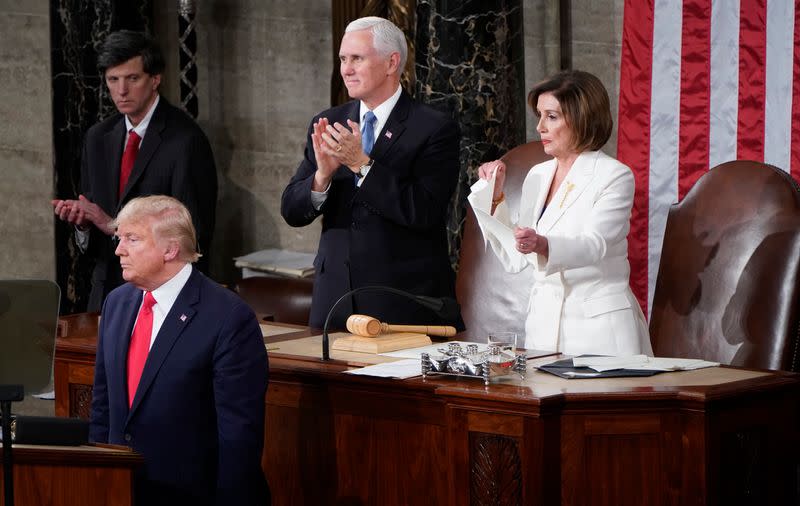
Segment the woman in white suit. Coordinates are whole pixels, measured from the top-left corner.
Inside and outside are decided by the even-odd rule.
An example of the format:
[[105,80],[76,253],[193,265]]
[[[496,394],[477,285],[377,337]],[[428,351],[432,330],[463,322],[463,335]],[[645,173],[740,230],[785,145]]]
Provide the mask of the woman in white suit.
[[479,178],[468,197],[486,240],[509,273],[533,268],[535,281],[531,289],[526,326],[525,348],[559,351],[570,355],[589,354],[617,355],[652,354],[646,322],[639,306],[629,287],[629,263],[627,257],[627,238],[634,193],[634,176],[628,167],[599,151],[611,135],[612,123],[608,94],[599,79],[588,73],[574,70],[562,72],[536,85],[528,95],[528,102],[539,120],[537,127],[545,150],[553,159],[535,166],[529,172],[523,184],[519,212],[511,213],[504,200],[505,166],[500,160],[480,165]]

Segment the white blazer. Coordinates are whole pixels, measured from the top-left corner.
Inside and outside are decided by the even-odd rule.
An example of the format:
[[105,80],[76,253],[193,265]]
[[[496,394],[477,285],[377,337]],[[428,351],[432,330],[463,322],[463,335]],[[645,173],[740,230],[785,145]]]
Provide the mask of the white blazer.
[[[508,272],[517,272],[530,267],[534,272],[534,283],[531,289],[526,322],[526,349],[555,350],[571,355],[588,354],[619,355],[652,354],[647,325],[639,305],[629,287],[629,263],[627,257],[627,243],[634,192],[634,176],[628,167],[599,151],[581,153],[548,205],[542,212],[556,168],[555,159],[534,166],[528,173],[522,187],[519,214],[512,220],[506,202],[500,203],[491,216],[491,204],[494,181],[479,181],[473,185],[469,200],[485,238]],[[516,225],[533,228],[548,239],[549,255],[546,259],[535,253],[524,255],[517,251],[513,231]]]

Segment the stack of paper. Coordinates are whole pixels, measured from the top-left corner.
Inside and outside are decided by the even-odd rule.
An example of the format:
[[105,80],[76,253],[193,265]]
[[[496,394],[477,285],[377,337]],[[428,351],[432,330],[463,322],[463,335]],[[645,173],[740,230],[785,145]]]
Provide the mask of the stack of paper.
[[417,359],[407,359],[377,364],[356,369],[344,371],[349,374],[404,379],[421,375],[421,362]]
[[276,249],[266,249],[235,258],[235,263],[236,267],[263,272],[267,272],[292,277],[307,277],[314,274],[313,262],[316,255]]
[[706,361],[698,359],[667,358],[665,357],[649,357],[645,355],[632,355],[634,356],[616,357],[600,356],[594,357],[590,356],[580,357],[575,357],[572,359],[574,367],[588,367],[596,371],[601,372],[620,369],[627,369],[661,371],[672,371],[691,370],[709,367],[719,366],[719,363]]

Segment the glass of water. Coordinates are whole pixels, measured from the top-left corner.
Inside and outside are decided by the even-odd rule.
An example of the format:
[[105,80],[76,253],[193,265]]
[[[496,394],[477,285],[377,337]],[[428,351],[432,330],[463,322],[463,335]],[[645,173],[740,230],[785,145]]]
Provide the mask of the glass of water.
[[517,332],[500,331],[495,332],[489,332],[487,342],[488,346],[495,345],[499,346],[501,351],[509,351],[514,352],[517,347]]

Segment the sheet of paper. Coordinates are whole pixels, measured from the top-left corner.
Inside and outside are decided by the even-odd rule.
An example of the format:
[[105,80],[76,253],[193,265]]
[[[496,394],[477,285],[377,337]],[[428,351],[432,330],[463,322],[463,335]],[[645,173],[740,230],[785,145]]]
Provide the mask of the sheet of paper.
[[496,177],[496,168],[492,171],[492,175],[489,180],[479,179],[472,185],[470,189],[473,194],[472,201],[473,208],[489,211],[491,208]]
[[404,379],[421,375],[421,364],[419,359],[407,359],[377,364],[360,368],[343,371],[348,374]]
[[658,370],[672,371],[687,370],[691,370],[709,367],[716,367],[720,365],[718,362],[714,362],[697,359],[688,359],[659,357],[651,357],[650,360],[649,367]]
[[314,270],[313,263],[315,256],[314,254],[275,249],[265,249],[234,258],[236,267],[252,269],[257,271],[268,272],[272,272],[299,277],[304,277],[313,274]]
[[[505,219],[501,219],[491,216],[493,195],[496,178],[496,168],[489,180],[478,179],[471,187],[471,193],[468,198],[484,232],[484,236],[493,236],[509,251],[516,251],[516,242],[513,227],[505,224]],[[526,208],[522,216],[516,216],[512,213],[508,218],[512,223],[518,223],[519,225],[535,229],[535,221],[533,217],[533,208]],[[510,208],[506,211],[511,213]]]
[[596,371],[600,372],[618,369],[628,369],[649,370],[668,371],[691,370],[708,367],[714,367],[719,365],[719,363],[706,361],[697,359],[687,359],[660,357],[649,357],[645,355],[632,355],[634,356],[613,357],[575,357],[572,359],[575,367],[588,367]]
[[288,327],[282,326],[276,324],[268,323],[261,323],[259,324],[263,337],[269,337],[281,335],[290,333],[297,332],[302,329]]

